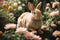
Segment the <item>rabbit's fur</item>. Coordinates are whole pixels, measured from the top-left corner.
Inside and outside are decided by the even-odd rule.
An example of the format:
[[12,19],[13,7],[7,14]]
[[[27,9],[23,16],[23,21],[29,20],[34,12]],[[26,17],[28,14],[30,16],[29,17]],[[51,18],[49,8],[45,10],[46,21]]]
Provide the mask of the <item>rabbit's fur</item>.
[[36,8],[34,8],[33,4],[29,2],[28,5],[28,6],[31,11],[32,12],[28,12],[22,13],[22,15],[18,18],[17,27],[17,28],[21,27],[25,27],[32,31],[38,29],[36,30],[40,30],[42,25],[42,18],[41,11],[39,9],[41,6],[41,2],[38,4]]

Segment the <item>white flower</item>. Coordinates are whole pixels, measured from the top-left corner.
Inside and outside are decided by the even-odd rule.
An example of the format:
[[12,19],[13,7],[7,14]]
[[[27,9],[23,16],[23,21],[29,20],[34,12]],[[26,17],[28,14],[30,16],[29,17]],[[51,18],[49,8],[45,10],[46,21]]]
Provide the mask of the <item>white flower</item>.
[[9,13],[8,16],[14,16],[14,14],[13,13]]
[[15,2],[13,5],[15,7],[19,6],[17,5],[19,4]]
[[8,24],[6,24],[4,28],[7,29],[15,29],[16,28],[16,24],[10,23]]
[[23,9],[22,6],[19,6],[18,9],[19,11]]
[[27,28],[21,27],[16,29],[16,33],[23,33],[27,32]]
[[47,3],[46,6],[49,7],[50,7],[50,3]]
[[3,1],[3,3],[7,3],[7,1]]
[[22,4],[22,6],[25,6],[25,4]]
[[20,0],[19,2],[18,0],[18,4],[21,4]]

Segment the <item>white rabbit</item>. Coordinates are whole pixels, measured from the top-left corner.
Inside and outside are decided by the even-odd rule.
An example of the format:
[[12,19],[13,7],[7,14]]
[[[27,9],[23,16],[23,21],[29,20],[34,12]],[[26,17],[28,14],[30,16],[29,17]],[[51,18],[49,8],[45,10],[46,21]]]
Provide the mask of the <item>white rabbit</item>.
[[32,31],[40,30],[38,31],[40,31],[42,24],[42,18],[41,11],[39,10],[41,6],[41,2],[38,4],[36,8],[34,8],[33,4],[29,2],[28,5],[28,6],[31,11],[32,12],[28,12],[22,13],[22,15],[18,18],[17,27],[17,28],[21,27],[25,27]]

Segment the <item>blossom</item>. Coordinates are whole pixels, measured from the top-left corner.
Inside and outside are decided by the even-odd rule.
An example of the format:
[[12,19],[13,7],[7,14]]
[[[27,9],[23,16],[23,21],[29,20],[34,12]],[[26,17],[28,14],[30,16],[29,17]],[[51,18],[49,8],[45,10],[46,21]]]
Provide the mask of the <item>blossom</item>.
[[20,34],[27,32],[27,28],[21,27],[16,29],[16,33],[22,33]]
[[6,24],[4,28],[7,29],[15,29],[16,28],[16,24],[10,23],[8,24]]
[[9,11],[13,10],[13,8],[14,7],[10,6],[8,8]]
[[22,5],[23,6],[25,6],[24,2]]
[[22,6],[19,6],[18,9],[19,11],[23,9]]
[[24,36],[27,38],[25,39],[31,39],[32,38],[34,34],[31,32],[27,32],[25,34],[24,32]]
[[50,3],[47,3],[46,6],[49,7],[50,7]]
[[54,8],[58,6],[59,5],[59,1],[58,3],[57,1],[53,3],[52,6]]
[[54,11],[50,13],[50,16],[54,16],[52,17],[57,16],[59,15],[59,11]]
[[34,35],[33,38],[35,40],[42,40],[42,38],[36,35]]
[[14,14],[13,13],[9,13],[8,16],[14,16]]
[[49,10],[49,7],[44,8],[47,10]]
[[57,25],[53,23],[51,23],[51,27],[57,27]]
[[60,36],[60,31],[56,31],[58,30],[54,31],[52,35],[56,37],[59,36]]
[[15,2],[13,5],[15,7],[19,6],[17,5],[19,4]]
[[6,6],[8,5],[4,3],[3,5],[2,3],[2,8],[8,7]]
[[41,29],[47,29],[48,27],[49,26],[43,25],[42,25]]
[[56,40],[60,40],[59,36],[58,38],[57,36]]
[[19,2],[18,0],[18,4],[21,4],[20,0]]

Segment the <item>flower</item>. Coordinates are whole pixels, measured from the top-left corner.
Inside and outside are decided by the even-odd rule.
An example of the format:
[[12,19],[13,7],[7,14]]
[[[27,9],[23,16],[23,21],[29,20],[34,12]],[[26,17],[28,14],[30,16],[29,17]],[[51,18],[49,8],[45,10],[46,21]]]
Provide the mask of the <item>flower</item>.
[[24,7],[25,5],[23,2],[22,6]]
[[8,8],[9,11],[13,10],[13,8],[14,7],[10,6]]
[[19,4],[15,2],[13,5],[15,7],[19,6],[17,5]]
[[49,7],[50,7],[50,3],[47,3],[46,6]]
[[56,40],[60,40],[59,36],[58,38],[57,36]]
[[16,24],[10,23],[8,24],[6,24],[4,28],[7,29],[15,29],[16,28]]
[[4,32],[0,31],[0,35],[4,34],[2,33]]
[[14,16],[14,14],[13,13],[9,13],[8,16]]
[[47,10],[49,10],[49,7],[44,8]]
[[24,35],[26,38],[27,39],[31,39],[32,38],[34,34],[31,32],[25,32]]
[[47,29],[48,27],[49,26],[43,25],[42,25],[41,29]]
[[18,4],[21,4],[20,0],[19,2],[18,0]]
[[3,3],[7,3],[8,2],[4,0]]
[[60,36],[60,31],[56,31],[58,30],[54,31],[52,35],[56,37],[59,36]]
[[22,33],[20,34],[27,32],[27,28],[21,27],[16,29],[16,33]]
[[42,40],[42,38],[36,35],[34,35],[33,38],[35,40]]
[[23,9],[22,6],[19,6],[18,9],[19,11]]
[[52,6],[54,8],[58,6],[59,5],[59,1],[58,3],[57,1],[53,3]]
[[8,7],[6,6],[8,5],[4,3],[3,5],[2,3],[2,8]]
[[52,17],[57,16],[59,15],[59,11],[54,11],[50,13],[50,16],[54,16]]
[[57,27],[57,25],[53,23],[51,23],[51,27]]

